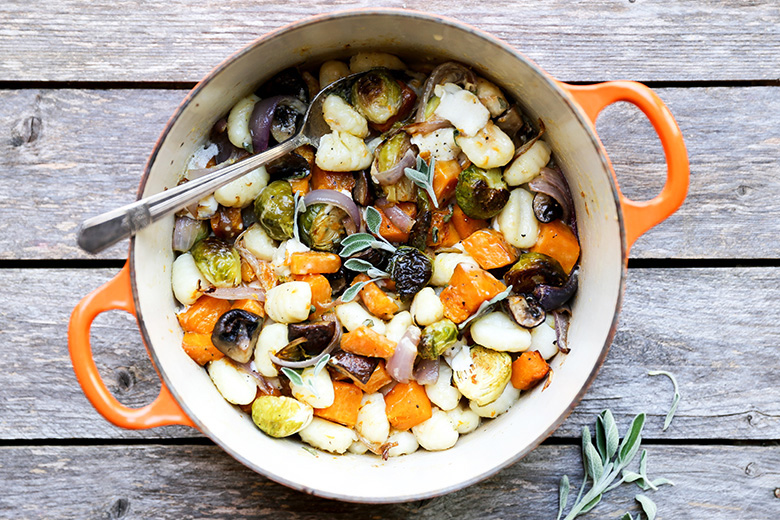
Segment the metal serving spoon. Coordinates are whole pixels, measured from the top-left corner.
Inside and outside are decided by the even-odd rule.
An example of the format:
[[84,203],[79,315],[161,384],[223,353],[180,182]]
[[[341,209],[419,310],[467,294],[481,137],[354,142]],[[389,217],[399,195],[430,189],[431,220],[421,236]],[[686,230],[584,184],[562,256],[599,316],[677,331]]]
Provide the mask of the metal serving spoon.
[[300,131],[289,139],[274,147],[233,164],[221,167],[203,176],[159,193],[84,221],[78,233],[78,245],[87,252],[97,253],[125,238],[131,237],[152,223],[201,199],[226,184],[239,178],[253,170],[285,155],[300,146],[308,144],[318,148],[321,136],[330,132],[330,128],[323,118],[322,105],[326,97],[335,90],[343,88],[366,73],[362,72],[348,76],[333,83],[318,93],[312,100],[307,110]]

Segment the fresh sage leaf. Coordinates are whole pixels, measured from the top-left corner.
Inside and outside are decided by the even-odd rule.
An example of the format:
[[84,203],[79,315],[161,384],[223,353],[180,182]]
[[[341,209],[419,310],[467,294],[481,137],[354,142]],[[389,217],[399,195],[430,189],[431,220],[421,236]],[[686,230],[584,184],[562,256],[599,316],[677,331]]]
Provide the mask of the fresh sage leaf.
[[330,358],[330,354],[325,354],[325,355],[321,357],[315,365],[314,367],[313,374],[316,377],[327,363],[328,362]]
[[634,472],[626,470],[624,470],[622,474],[623,475],[622,479],[624,483],[625,482],[629,483],[634,482],[643,478],[641,474]]
[[593,479],[594,483],[600,480],[604,471],[603,463],[601,457],[592,443],[588,442],[585,447],[586,453],[587,469],[588,473]]
[[474,315],[471,316],[459,325],[459,329],[462,330],[470,323],[488,312],[495,304],[508,297],[512,290],[512,285],[500,293],[493,298],[482,303],[477,310]]
[[372,206],[365,207],[365,216],[366,224],[369,230],[375,235],[381,236],[379,232],[382,220],[381,215],[377,209]]
[[634,520],[633,516],[628,512],[627,511],[621,519],[622,520]]
[[638,450],[641,440],[641,433],[645,420],[645,414],[640,412],[634,419],[627,433],[619,447],[618,459],[624,468],[632,460]]
[[667,479],[663,477],[658,478],[652,481],[652,484],[657,487],[663,485],[669,485],[674,486],[674,483],[670,480]]
[[568,498],[570,489],[570,485],[569,480],[567,475],[564,475],[561,479],[559,486],[559,509],[558,514],[556,520],[560,520],[562,514],[568,502]]
[[607,456],[606,443],[606,436],[603,417],[603,414],[601,414],[597,416],[596,427],[596,447],[603,461],[605,462],[610,458]]
[[619,444],[619,434],[615,419],[611,411],[606,409],[602,414],[606,438],[606,444],[607,460],[611,459],[616,454]]
[[427,192],[434,206],[438,209],[438,202],[437,197],[433,188],[433,180],[435,168],[435,158],[431,156],[430,164],[427,164],[422,157],[417,156],[416,168],[404,168],[404,175],[411,180],[414,184]]
[[360,259],[352,258],[344,261],[344,266],[348,269],[358,272],[365,273],[369,270],[375,267],[370,263]]
[[354,242],[345,246],[344,245],[339,255],[342,257],[348,257],[358,252],[366,249],[372,246],[372,242]]
[[581,514],[584,514],[588,512],[592,509],[600,502],[602,498],[602,497],[601,493],[587,503],[581,510]]
[[288,367],[282,367],[281,372],[287,376],[290,381],[294,384],[299,386],[303,386],[304,382],[301,376],[297,371],[292,369]]
[[657,507],[655,503],[648,497],[644,495],[640,494],[635,496],[635,499],[639,502],[641,506],[643,511],[647,517],[647,520],[655,520],[657,513]]
[[345,290],[341,297],[341,301],[344,303],[352,302],[368,282],[357,282],[349,287]]
[[668,377],[671,381],[673,385],[674,391],[672,403],[670,409],[667,414],[663,427],[663,431],[666,431],[669,426],[670,425],[675,414],[681,397],[679,390],[678,384],[674,375],[668,371],[656,370],[654,371],[649,371],[648,375],[652,376],[663,375]]
[[357,242],[368,242],[368,243],[372,242],[376,239],[373,235],[366,233],[355,233],[344,238],[341,243],[343,245],[348,245]]
[[375,268],[372,267],[366,271],[366,274],[372,278],[389,278],[390,276],[389,274],[379,269]]

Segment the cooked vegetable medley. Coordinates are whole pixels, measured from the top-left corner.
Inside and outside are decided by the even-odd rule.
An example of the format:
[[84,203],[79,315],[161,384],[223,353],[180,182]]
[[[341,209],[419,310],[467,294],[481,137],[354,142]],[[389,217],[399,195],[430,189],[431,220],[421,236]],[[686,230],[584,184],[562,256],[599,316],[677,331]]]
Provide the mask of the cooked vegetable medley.
[[398,57],[382,53],[359,53],[347,61],[327,61],[317,70],[288,69],[276,75],[216,123],[206,144],[194,154],[182,183],[196,171],[239,160],[288,139],[299,129],[310,100],[323,88],[349,74],[364,73],[327,96],[321,111],[332,132],[322,137],[318,150],[307,145],[225,186],[176,216],[172,248],[179,253],[172,267],[172,292],[185,309],[177,316],[184,332],[183,349],[198,364],[204,366],[222,396],[251,416],[258,428],[271,437],[299,436],[303,442],[332,453],[373,453],[384,458],[409,454],[420,448],[444,451],[486,420],[506,412],[524,393],[549,378],[551,357],[567,351],[568,303],[576,290],[580,250],[571,193],[544,137],[544,122],[527,120],[519,106],[496,85],[459,63],[407,66]]

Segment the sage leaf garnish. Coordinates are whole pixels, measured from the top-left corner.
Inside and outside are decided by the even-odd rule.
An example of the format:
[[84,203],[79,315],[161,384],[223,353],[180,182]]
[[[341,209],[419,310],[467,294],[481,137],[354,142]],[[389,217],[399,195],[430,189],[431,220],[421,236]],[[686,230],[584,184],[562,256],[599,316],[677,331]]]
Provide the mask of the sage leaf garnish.
[[341,302],[346,303],[351,302],[360,292],[363,288],[369,282],[358,282],[352,285],[344,291],[341,297]]
[[655,520],[657,513],[657,507],[655,503],[648,497],[644,495],[640,494],[635,496],[635,499],[639,502],[641,506],[643,511],[647,517],[647,520]]
[[634,520],[633,516],[628,512],[627,511],[621,519],[622,520]]
[[674,394],[671,406],[669,411],[667,414],[663,427],[663,431],[666,431],[669,426],[670,425],[675,414],[681,397],[679,390],[678,384],[674,375],[668,371],[658,370],[653,371],[649,371],[648,375],[652,376],[663,375],[668,377],[672,382],[674,390]]
[[655,480],[650,479],[647,474],[647,451],[643,449],[640,456],[639,473],[624,470],[621,482],[635,482],[637,486],[646,491],[647,489],[657,490],[658,486],[663,485],[675,485],[672,481],[664,478],[660,478]]
[[508,297],[511,292],[512,288],[511,286],[500,293],[493,298],[482,303],[477,310],[474,315],[471,316],[459,325],[459,329],[463,330],[468,324],[490,311],[495,304]]
[[382,249],[392,253],[397,249],[393,246],[379,234],[382,218],[378,211],[374,208],[369,206],[366,209],[365,219],[366,217],[367,226],[375,235],[379,236],[380,240],[368,233],[357,233],[344,238],[341,243],[342,249],[339,254],[342,257],[348,257],[358,252],[368,248]]
[[317,397],[319,397],[319,393],[313,384],[312,379],[318,375],[330,358],[329,353],[320,358],[314,367],[312,376],[304,380],[302,376],[302,369],[301,372],[288,367],[282,367],[281,372],[294,384],[308,389]]
[[567,505],[570,486],[569,480],[567,475],[564,475],[561,479],[559,486],[559,507],[558,514],[555,520],[560,520],[562,514]]
[[381,238],[380,231],[379,233],[382,220],[381,215],[377,209],[372,206],[367,206],[365,209],[365,216],[366,224],[368,228],[374,235],[379,235]]
[[366,273],[370,269],[375,268],[372,264],[364,260],[360,259],[349,259],[344,262],[344,266],[350,270],[362,273]]
[[433,180],[435,168],[435,158],[431,156],[430,164],[426,163],[425,160],[418,156],[415,168],[404,168],[404,175],[411,180],[416,185],[427,192],[434,206],[438,209],[438,202],[437,197],[433,188]]
[[295,370],[288,367],[282,367],[281,372],[287,376],[290,381],[294,384],[299,386],[303,386],[304,382],[300,374]]
[[330,358],[330,354],[324,354],[326,355],[322,356],[314,366],[313,375],[315,377],[319,374],[325,365],[326,365]]

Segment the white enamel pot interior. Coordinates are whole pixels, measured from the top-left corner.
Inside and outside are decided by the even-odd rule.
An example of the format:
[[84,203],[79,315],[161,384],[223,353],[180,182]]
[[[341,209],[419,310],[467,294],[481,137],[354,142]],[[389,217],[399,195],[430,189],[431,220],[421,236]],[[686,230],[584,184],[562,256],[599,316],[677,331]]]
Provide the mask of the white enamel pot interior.
[[462,437],[452,449],[441,452],[420,451],[384,462],[374,456],[313,454],[297,439],[276,440],[261,433],[248,416],[223,400],[204,370],[189,359],[181,347],[182,334],[175,315],[177,308],[170,286],[172,216],[142,231],[131,243],[130,263],[137,314],[145,341],[167,387],[200,430],[232,456],[259,473],[295,489],[325,497],[358,502],[399,502],[441,495],[486,478],[525,455],[547,437],[576,406],[602,362],[614,334],[624,280],[626,247],[617,192],[606,156],[582,112],[549,76],[511,47],[475,29],[439,17],[406,11],[380,10],[341,13],[302,21],[265,36],[218,67],[193,90],[168,124],[151,157],[141,184],[141,195],[148,196],[175,185],[195,147],[203,143],[212,125],[236,103],[275,73],[287,67],[351,55],[360,50],[384,50],[408,59],[456,60],[470,65],[480,74],[496,82],[518,102],[531,120],[544,119],[547,140],[567,177],[575,200],[582,251],[580,286],[574,304],[569,339],[572,350],[568,356],[557,355],[552,365],[556,377],[545,391],[538,387],[525,395],[506,414],[484,422],[477,431]]

